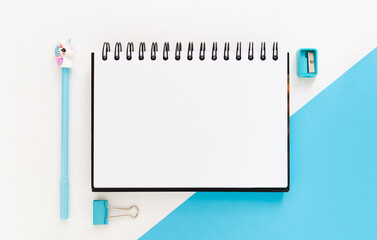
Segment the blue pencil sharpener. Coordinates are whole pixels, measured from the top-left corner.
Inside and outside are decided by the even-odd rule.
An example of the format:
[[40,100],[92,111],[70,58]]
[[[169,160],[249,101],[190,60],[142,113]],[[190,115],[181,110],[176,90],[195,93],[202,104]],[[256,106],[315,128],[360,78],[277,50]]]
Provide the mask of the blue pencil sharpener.
[[298,50],[297,55],[297,75],[300,77],[306,78],[315,77],[318,73],[318,68],[317,63],[318,57],[317,50],[313,48],[303,48]]

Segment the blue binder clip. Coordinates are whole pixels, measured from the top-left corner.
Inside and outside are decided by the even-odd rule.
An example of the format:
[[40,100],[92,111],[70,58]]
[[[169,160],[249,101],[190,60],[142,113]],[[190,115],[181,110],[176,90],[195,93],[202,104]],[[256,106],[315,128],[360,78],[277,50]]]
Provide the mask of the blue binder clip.
[[[139,212],[139,208],[135,205],[133,205],[128,208],[121,208],[109,207],[108,204],[108,200],[94,200],[93,203],[93,225],[107,225],[108,223],[108,219],[110,218],[123,217],[128,216],[134,218],[138,217]],[[126,214],[111,216],[108,215],[108,211],[109,209],[122,210],[128,210],[126,211],[133,209],[137,210],[135,214]]]
[[297,56],[297,73],[299,77],[309,78],[311,77],[315,77],[318,73],[317,58],[317,50],[313,48],[303,48],[298,51]]
[[93,203],[93,225],[107,225],[108,223],[108,211],[107,207],[108,205],[108,201],[106,200],[94,200]]

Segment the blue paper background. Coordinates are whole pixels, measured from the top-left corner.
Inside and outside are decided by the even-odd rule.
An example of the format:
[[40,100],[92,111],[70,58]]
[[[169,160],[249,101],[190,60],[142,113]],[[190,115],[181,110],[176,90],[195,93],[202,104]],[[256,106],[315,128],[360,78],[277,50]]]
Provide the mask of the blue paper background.
[[289,193],[196,193],[148,232],[140,239],[301,239],[377,239],[377,50],[375,49],[290,118],[291,160],[291,189]]

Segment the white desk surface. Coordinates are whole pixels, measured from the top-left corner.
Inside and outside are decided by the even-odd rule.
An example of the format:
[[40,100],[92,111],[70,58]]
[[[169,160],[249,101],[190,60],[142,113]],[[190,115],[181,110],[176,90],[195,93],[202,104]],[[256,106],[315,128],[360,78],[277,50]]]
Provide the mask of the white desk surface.
[[[2,114],[0,121],[0,174],[1,204],[0,239],[136,239],[146,232],[189,197],[193,193],[91,193],[90,181],[90,52],[99,49],[104,41],[114,42],[119,41],[218,41],[277,41],[291,50],[291,115],[370,51],[376,47],[377,32],[372,30],[377,20],[377,2],[373,0],[347,1],[304,1],[300,0],[288,1],[269,0],[265,1],[202,1],[198,0],[182,1],[123,1],[119,0],[97,1],[80,1],[17,0],[0,2],[1,55],[0,60],[0,107]],[[75,68],[71,71],[70,94],[70,135],[69,139],[70,217],[68,221],[60,221],[59,215],[61,73],[57,66],[54,55],[54,48],[58,41],[71,36],[75,49]],[[135,220],[128,219],[114,220],[107,226],[92,226],[92,203],[93,199],[108,199],[111,205],[118,206],[138,205],[141,211],[140,217]],[[295,55],[300,47],[313,47],[318,49],[319,63],[319,74],[315,80],[304,80],[296,78]]]

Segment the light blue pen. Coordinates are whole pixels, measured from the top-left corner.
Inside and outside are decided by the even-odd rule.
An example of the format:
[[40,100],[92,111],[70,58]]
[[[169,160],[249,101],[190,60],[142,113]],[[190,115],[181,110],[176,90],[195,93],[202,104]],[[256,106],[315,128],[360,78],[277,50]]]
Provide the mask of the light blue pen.
[[73,64],[72,58],[73,54],[73,51],[70,38],[66,41],[63,41],[58,44],[55,49],[55,53],[56,59],[60,68],[62,68],[62,102],[61,125],[61,169],[60,192],[60,219],[68,219],[69,197],[68,165],[68,133],[69,111],[69,68],[72,68]]

